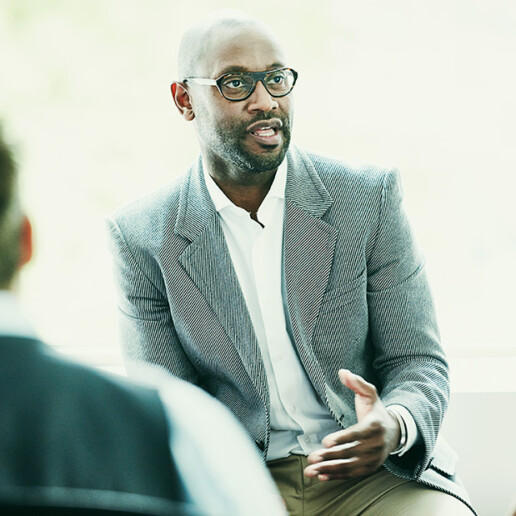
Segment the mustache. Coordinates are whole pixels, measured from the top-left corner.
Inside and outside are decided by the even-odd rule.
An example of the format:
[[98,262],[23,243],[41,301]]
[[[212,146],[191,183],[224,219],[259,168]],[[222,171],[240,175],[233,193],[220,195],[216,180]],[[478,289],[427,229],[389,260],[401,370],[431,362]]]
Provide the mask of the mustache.
[[249,120],[242,121],[240,125],[242,129],[246,128],[257,122],[269,120],[274,119],[280,120],[282,123],[282,129],[290,130],[291,124],[291,117],[281,114],[272,112],[272,113],[268,112],[264,112],[257,115],[253,118]]
[[261,114],[256,116],[250,123],[254,123],[260,121],[273,119],[288,120],[288,117],[284,115],[278,113],[268,112],[264,112]]

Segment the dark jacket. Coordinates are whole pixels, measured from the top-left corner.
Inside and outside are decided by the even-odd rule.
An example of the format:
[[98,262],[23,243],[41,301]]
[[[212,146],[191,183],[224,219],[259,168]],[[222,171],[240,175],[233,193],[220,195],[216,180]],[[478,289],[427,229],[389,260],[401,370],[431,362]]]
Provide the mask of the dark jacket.
[[0,336],[0,489],[15,486],[76,488],[133,493],[183,502],[183,490],[169,447],[169,429],[160,399],[156,391],[131,384],[61,358],[41,342],[26,338]]

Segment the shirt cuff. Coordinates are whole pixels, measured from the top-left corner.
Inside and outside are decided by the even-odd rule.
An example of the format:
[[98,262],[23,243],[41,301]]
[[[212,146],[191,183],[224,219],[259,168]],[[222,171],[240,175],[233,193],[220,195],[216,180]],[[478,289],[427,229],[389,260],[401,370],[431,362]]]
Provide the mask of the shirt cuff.
[[418,436],[418,432],[417,427],[413,418],[409,411],[404,406],[398,405],[391,405],[386,408],[397,418],[400,425],[401,433],[400,446],[390,454],[393,455],[397,455],[401,456],[409,450],[416,441]]

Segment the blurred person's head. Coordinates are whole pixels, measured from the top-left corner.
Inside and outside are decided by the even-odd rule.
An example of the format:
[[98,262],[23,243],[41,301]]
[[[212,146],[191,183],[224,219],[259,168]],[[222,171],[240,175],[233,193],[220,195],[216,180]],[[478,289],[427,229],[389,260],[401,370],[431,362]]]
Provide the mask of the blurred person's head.
[[12,289],[16,275],[21,266],[30,260],[32,253],[32,243],[31,228],[29,220],[22,212],[18,191],[17,167],[11,149],[4,139],[1,126],[0,127],[0,290]]
[[[224,10],[207,17],[187,31],[181,41],[178,59],[179,81],[172,83],[172,92],[175,104],[184,119],[195,123],[203,157],[213,163],[224,163],[238,168],[250,174],[257,174],[277,168],[282,161],[290,143],[293,109],[291,90],[298,75],[290,69],[277,38],[263,22],[240,11]],[[255,72],[275,72],[266,76],[257,76]],[[217,84],[208,84],[205,79],[213,80],[218,79]],[[255,77],[242,75],[247,72],[255,73]]]

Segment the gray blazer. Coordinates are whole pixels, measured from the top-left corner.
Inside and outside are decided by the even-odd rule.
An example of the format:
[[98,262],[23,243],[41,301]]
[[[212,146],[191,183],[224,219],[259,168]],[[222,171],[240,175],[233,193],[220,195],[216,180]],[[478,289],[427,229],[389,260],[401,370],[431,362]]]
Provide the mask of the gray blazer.
[[[338,368],[347,368],[376,385],[384,403],[404,405],[414,417],[421,438],[403,457],[391,457],[385,465],[392,473],[426,483],[466,500],[468,495],[455,477],[456,455],[443,441],[436,442],[449,397],[448,366],[440,344],[432,300],[425,276],[423,259],[416,247],[401,204],[401,190],[398,172],[373,168],[351,168],[338,161],[292,148],[288,153],[284,241],[284,298],[290,336],[314,389],[343,428],[355,423],[354,394],[338,381]],[[262,357],[218,218],[206,187],[200,159],[180,180],[119,210],[108,222],[120,296],[121,336],[126,357],[164,365],[171,373],[200,386],[229,407],[247,430],[265,456],[270,434],[268,389]]]

